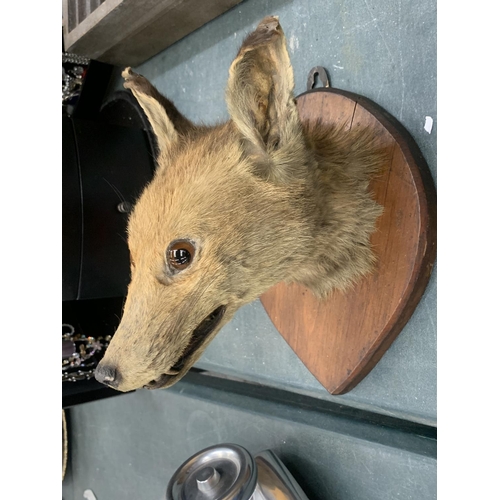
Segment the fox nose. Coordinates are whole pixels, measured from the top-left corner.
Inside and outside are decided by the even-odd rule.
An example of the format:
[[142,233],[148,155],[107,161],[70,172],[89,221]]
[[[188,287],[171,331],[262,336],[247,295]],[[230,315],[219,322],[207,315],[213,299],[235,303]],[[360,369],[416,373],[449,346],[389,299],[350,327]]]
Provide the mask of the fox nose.
[[118,387],[119,381],[119,374],[116,369],[110,366],[103,365],[100,363],[97,367],[94,373],[95,379],[104,384],[114,388]]

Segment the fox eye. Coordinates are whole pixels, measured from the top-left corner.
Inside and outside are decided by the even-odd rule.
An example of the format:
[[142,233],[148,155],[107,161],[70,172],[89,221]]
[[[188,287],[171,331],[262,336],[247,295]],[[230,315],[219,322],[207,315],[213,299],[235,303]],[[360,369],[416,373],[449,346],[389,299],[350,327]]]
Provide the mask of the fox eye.
[[188,267],[191,263],[195,253],[195,249],[193,244],[189,241],[185,240],[176,240],[170,244],[167,250],[167,262],[173,269],[178,270],[182,270]]

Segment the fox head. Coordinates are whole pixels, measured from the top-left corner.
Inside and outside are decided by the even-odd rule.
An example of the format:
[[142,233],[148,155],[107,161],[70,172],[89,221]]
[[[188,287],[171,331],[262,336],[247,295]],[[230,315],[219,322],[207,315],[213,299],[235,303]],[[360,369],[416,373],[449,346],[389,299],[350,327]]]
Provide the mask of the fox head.
[[148,118],[158,143],[157,169],[154,178],[140,196],[129,218],[128,237],[131,265],[131,279],[120,325],[95,373],[96,379],[121,391],[170,386],[183,377],[222,327],[241,306],[254,300],[275,284],[283,280],[303,282],[321,297],[334,287],[343,287],[369,270],[373,261],[369,240],[379,209],[367,193],[367,179],[376,167],[377,161],[366,137],[357,137],[357,148],[352,148],[341,135],[322,130],[319,124],[309,126],[301,125],[293,93],[294,81],[284,35],[277,18],[268,16],[245,40],[230,68],[226,96],[230,120],[226,123],[211,127],[193,125],[144,78],[127,68],[123,73],[126,88],[131,90]]

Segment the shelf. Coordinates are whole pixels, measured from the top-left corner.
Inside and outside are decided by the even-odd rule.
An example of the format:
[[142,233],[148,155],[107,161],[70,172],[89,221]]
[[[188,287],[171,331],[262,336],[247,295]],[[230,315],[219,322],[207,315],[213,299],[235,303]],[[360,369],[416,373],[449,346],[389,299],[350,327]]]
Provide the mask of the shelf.
[[118,66],[137,66],[241,2],[243,0],[205,0],[202,4],[197,0],[146,0],[139,2],[135,0],[63,0],[63,31],[65,51]]

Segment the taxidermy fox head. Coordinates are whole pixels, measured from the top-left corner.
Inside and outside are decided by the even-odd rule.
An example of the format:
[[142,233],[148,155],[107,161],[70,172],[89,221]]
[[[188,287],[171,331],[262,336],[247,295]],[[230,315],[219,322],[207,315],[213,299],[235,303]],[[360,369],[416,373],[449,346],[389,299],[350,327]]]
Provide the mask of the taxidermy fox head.
[[121,322],[95,374],[96,379],[121,391],[171,386],[185,375],[224,324],[230,320],[238,308],[252,301],[279,281],[300,282],[322,298],[334,288],[344,288],[371,270],[374,260],[369,240],[381,210],[368,193],[368,181],[381,165],[382,157],[375,149],[367,131],[328,128],[320,123],[301,123],[294,98],[294,80],[283,32],[276,17],[266,17],[245,40],[230,68],[226,96],[230,119],[227,123],[211,127],[194,125],[187,119],[143,77],[127,68],[123,73],[126,88],[131,90],[150,121],[159,149],[155,177],[142,193],[129,218],[128,239],[131,262],[131,279]]

